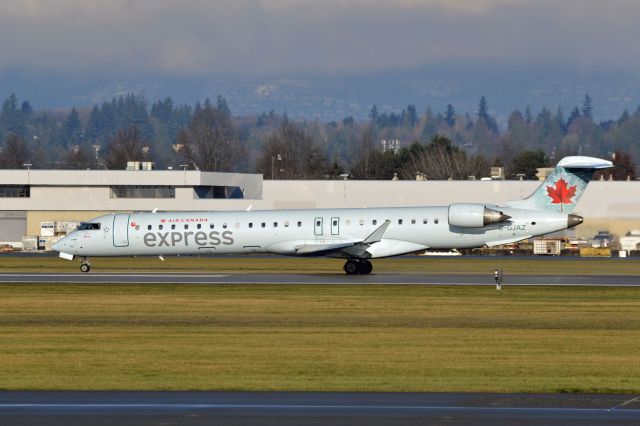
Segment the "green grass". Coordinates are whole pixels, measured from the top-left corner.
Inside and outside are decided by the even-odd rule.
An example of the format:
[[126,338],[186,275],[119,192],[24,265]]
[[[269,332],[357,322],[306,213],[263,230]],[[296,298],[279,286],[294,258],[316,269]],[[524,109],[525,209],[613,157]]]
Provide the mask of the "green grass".
[[[490,273],[496,267],[502,268],[506,274],[608,274],[640,274],[640,259],[553,259],[539,258],[529,259],[501,257],[473,258],[458,257],[452,258],[414,256],[373,260],[374,271],[382,273]],[[343,260],[322,258],[258,257],[241,258],[225,257],[208,258],[186,257],[167,257],[164,262],[156,258],[91,258],[92,269],[97,272],[120,271],[141,272],[145,271],[198,273],[215,272],[292,273],[338,273],[342,271]],[[0,272],[78,272],[80,263],[50,257],[0,257]]]
[[564,392],[640,392],[640,288],[509,287],[498,293],[492,287],[248,285],[215,286],[179,285],[28,285],[0,285],[0,389],[164,389],[285,390],[432,391]]

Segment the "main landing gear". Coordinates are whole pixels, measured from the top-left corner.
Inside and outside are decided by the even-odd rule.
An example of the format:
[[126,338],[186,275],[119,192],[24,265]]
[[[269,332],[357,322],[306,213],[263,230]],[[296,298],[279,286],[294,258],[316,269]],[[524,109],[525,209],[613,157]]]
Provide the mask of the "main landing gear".
[[86,257],[81,257],[80,261],[81,263],[80,267],[80,271],[86,273],[90,271],[91,267],[91,265]]
[[361,274],[367,274],[371,273],[372,269],[372,264],[367,260],[348,260],[343,267],[345,271],[348,275]]

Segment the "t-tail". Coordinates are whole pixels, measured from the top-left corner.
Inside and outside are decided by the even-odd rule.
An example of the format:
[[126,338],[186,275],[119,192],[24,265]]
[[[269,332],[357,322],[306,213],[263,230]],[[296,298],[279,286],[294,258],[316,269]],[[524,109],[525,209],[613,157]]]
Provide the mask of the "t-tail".
[[557,165],[554,170],[546,179],[542,185],[537,188],[535,192],[526,199],[508,202],[508,205],[513,208],[538,210],[571,214],[596,170],[612,167],[614,165],[609,161],[591,157],[579,156],[570,156],[562,159]]

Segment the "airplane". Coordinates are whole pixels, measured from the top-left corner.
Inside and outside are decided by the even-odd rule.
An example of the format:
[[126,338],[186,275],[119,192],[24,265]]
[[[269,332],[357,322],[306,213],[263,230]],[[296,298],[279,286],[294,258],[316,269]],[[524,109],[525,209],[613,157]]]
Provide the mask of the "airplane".
[[215,211],[175,211],[107,214],[88,221],[52,246],[60,257],[69,260],[79,257],[82,272],[90,272],[89,257],[114,256],[150,256],[181,255],[265,253],[292,256],[321,256],[346,259],[343,270],[348,274],[370,274],[373,268],[370,259],[398,256],[430,249],[462,249],[507,244],[578,226],[584,219],[572,212],[596,170],[612,167],[612,162],[591,157],[573,156],[563,158],[548,177],[528,198],[508,202],[503,206],[481,203],[456,203],[445,206],[277,210]]

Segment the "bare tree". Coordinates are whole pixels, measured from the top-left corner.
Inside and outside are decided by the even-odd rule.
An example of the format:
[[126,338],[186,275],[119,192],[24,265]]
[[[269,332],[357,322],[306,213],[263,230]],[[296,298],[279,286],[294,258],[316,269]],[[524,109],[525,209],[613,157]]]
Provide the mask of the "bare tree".
[[9,133],[5,138],[0,155],[0,166],[3,168],[12,169],[23,168],[23,164],[27,163],[31,155],[29,148],[25,139],[13,133]]
[[281,126],[270,135],[264,147],[263,152],[257,163],[257,170],[263,173],[265,178],[282,179],[310,179],[322,177],[327,173],[328,167],[325,155],[309,135],[297,125],[285,118]]
[[195,113],[188,128],[181,131],[178,136],[178,143],[182,145],[182,155],[198,169],[210,171],[233,171],[237,169],[244,155],[244,148],[240,143],[227,108],[216,108],[207,102],[204,107]]
[[104,160],[106,168],[113,169],[124,169],[128,161],[149,161],[150,156],[149,147],[149,143],[143,139],[141,134],[137,126],[133,126],[125,129],[119,129],[114,137],[107,147]]
[[451,179],[455,180],[466,179],[470,176],[480,176],[487,173],[488,168],[488,164],[484,158],[480,156],[468,156],[466,152],[452,145],[450,140],[444,137],[439,136],[435,136],[425,150],[416,156],[411,158],[409,162],[409,169],[403,170],[403,177],[407,179],[414,179],[416,171],[424,174],[427,179],[438,180],[444,180]]
[[355,159],[354,165],[352,173],[355,177],[362,179],[370,179],[373,175],[371,167],[373,162],[374,153],[376,151],[375,141],[376,139],[373,124],[368,124],[357,144],[357,151],[354,157]]

